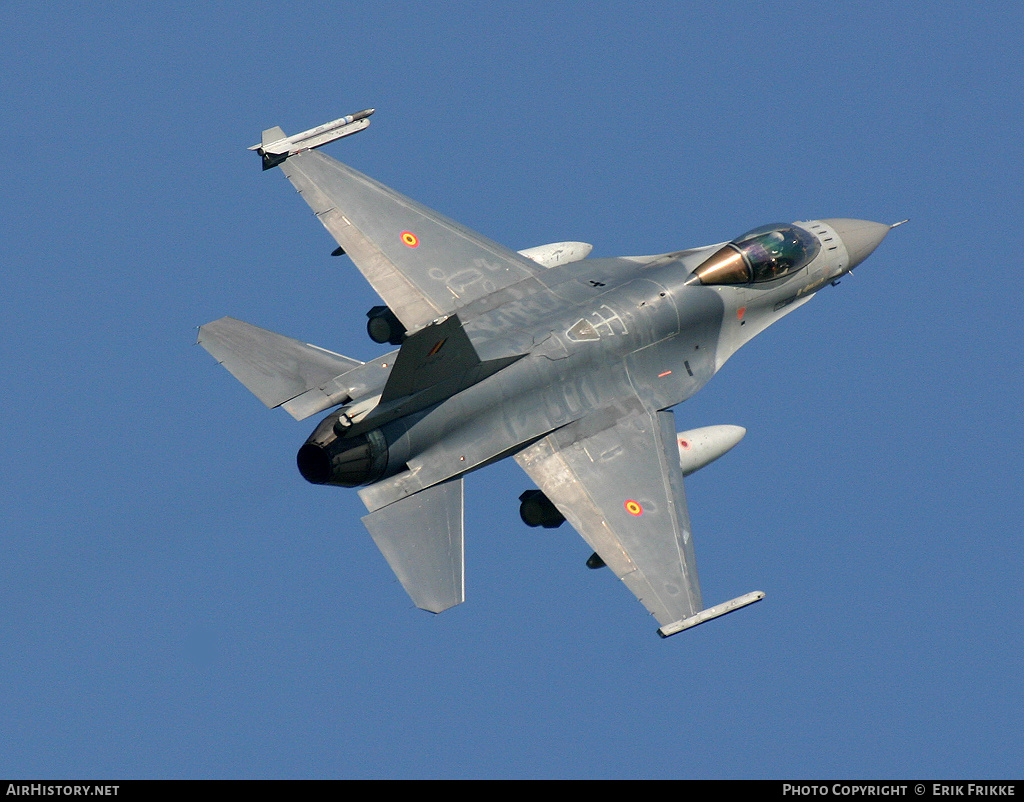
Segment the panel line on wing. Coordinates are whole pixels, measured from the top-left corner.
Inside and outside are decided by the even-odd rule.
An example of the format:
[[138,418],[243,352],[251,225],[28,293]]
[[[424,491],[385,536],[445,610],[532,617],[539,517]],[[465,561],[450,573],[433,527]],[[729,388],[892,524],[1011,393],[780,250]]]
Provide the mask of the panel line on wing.
[[574,528],[663,626],[687,618],[702,610],[701,598],[672,412],[634,410],[607,410],[596,412],[545,437],[517,454],[515,459]]
[[410,333],[419,329],[477,299],[540,273],[545,269],[529,259],[404,196],[357,171],[318,152],[308,150],[290,158],[280,166],[320,220]]

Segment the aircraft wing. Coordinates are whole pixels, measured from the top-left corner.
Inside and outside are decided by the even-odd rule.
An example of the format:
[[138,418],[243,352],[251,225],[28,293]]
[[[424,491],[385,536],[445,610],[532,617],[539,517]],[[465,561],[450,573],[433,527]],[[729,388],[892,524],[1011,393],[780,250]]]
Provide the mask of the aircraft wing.
[[311,150],[294,154],[279,166],[327,229],[410,333],[415,331],[481,297],[544,271],[543,266],[458,224],[322,153]]
[[517,454],[515,459],[578,532],[660,623],[662,635],[673,634],[679,625],[703,609],[672,411],[638,410],[637,405],[630,409],[595,413],[554,432]]

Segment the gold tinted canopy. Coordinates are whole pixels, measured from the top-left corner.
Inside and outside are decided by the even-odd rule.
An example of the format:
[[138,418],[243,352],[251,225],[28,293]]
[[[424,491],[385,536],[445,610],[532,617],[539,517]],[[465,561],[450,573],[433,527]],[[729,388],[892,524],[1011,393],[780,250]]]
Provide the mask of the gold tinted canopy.
[[758,227],[725,245],[697,268],[694,273],[703,285],[747,284],[771,281],[793,273],[812,261],[820,249],[820,241],[809,232],[795,225],[779,223]]

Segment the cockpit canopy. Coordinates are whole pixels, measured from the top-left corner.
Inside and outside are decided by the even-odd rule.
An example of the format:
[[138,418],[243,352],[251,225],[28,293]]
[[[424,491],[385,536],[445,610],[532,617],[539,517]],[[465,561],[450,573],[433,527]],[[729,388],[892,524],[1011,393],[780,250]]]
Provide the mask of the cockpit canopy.
[[758,227],[727,244],[699,266],[694,273],[703,285],[743,284],[765,282],[791,274],[809,263],[817,254],[821,246],[817,238],[807,231],[795,225],[778,223]]

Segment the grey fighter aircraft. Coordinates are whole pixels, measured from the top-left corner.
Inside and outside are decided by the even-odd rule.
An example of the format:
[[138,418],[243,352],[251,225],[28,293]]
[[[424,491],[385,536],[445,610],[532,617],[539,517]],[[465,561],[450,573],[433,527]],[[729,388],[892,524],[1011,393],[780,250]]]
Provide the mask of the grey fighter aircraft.
[[366,363],[226,317],[200,327],[199,343],[268,407],[282,407],[298,420],[330,410],[297,453],[298,470],[311,483],[356,488],[369,513],[361,520],[417,607],[437,613],[464,601],[463,476],[511,455],[538,487],[520,496],[523,522],[552,528],[567,520],[593,549],[588,567],[609,567],[657,620],[661,637],[671,635],[761,599],[759,591],[705,609],[701,596],[683,478],[730,450],[746,432],[738,426],[712,426],[678,433],[671,408],[698,392],[741,346],[867,258],[893,226],[861,220],[827,219],[763,225],[728,242],[649,256],[587,258],[592,246],[568,241],[516,252],[482,236],[314,149],[368,126],[372,108],[288,138],[279,127],[265,131],[257,150],[266,169],[278,166],[346,254],[385,302],[367,312],[371,339],[401,347]]

